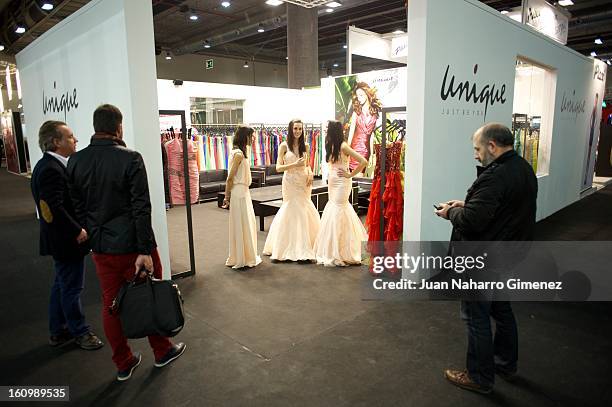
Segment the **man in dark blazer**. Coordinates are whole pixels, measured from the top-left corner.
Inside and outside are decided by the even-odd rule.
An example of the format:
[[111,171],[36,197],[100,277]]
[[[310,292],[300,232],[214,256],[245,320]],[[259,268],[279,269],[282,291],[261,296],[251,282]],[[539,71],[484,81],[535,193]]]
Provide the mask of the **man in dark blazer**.
[[49,255],[53,257],[55,268],[55,278],[50,297],[49,312],[50,346],[59,346],[75,340],[76,344],[83,349],[92,350],[101,348],[103,344],[86,323],[82,308],[80,296],[84,286],[84,257],[88,253],[86,232],[75,219],[74,212],[68,189],[66,168],[69,156],[75,152],[77,140],[68,126],[61,121],[46,121],[39,130],[39,143],[43,156],[33,170],[31,184],[32,192],[38,211],[40,223],[40,255],[44,256]]

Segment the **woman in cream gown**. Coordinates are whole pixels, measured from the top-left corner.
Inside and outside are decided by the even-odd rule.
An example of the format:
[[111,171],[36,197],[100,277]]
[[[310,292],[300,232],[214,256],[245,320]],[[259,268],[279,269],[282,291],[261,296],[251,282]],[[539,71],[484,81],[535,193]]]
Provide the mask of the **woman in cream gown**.
[[284,172],[282,183],[283,204],[274,218],[264,246],[263,255],[269,255],[272,260],[309,261],[315,261],[314,245],[320,226],[319,214],[311,200],[311,194],[313,175],[311,170],[307,163],[307,148],[304,140],[303,127],[301,120],[294,119],[289,123],[288,140],[280,144],[276,171]]
[[[339,121],[329,121],[325,145],[326,151],[326,160],[329,166],[328,189],[328,200],[321,219],[321,227],[315,243],[316,262],[325,266],[344,266],[361,263],[361,248],[362,242],[367,240],[367,232],[349,201],[352,188],[352,177],[363,171],[367,164],[366,159],[355,151],[344,141],[342,125]],[[352,172],[348,171],[350,158],[359,163]]]
[[239,126],[234,137],[232,150],[230,154],[228,166],[230,168],[226,184],[224,207],[229,206],[229,255],[225,264],[236,269],[256,266],[261,262],[261,258],[257,254],[257,231],[256,220],[252,203],[249,188],[252,180],[247,152],[247,147],[251,142],[254,130],[245,126]]

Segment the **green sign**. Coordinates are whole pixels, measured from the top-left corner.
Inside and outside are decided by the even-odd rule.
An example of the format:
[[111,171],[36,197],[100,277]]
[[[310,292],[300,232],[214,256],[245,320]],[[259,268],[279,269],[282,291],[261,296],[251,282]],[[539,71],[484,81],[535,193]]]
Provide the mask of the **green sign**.
[[214,61],[213,59],[209,59],[207,60],[206,61],[206,69],[209,70],[209,69],[213,69],[214,65]]

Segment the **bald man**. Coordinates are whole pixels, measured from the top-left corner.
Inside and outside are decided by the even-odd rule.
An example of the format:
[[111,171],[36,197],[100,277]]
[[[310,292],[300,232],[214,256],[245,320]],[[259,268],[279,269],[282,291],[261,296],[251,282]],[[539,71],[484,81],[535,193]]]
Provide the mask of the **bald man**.
[[[450,221],[453,227],[451,241],[527,241],[533,239],[536,211],[537,179],[530,164],[516,153],[513,148],[514,138],[511,130],[502,124],[492,123],[479,128],[472,137],[475,158],[482,165],[477,168],[477,177],[468,191],[464,201],[454,200],[439,204],[440,208],[435,214]],[[516,374],[518,355],[518,335],[516,322],[510,303],[506,301],[465,301],[461,302],[461,315],[468,328],[467,370],[445,370],[445,377],[452,383],[462,388],[486,394],[492,391],[496,373],[507,380]],[[496,330],[493,337],[490,318],[494,318]]]

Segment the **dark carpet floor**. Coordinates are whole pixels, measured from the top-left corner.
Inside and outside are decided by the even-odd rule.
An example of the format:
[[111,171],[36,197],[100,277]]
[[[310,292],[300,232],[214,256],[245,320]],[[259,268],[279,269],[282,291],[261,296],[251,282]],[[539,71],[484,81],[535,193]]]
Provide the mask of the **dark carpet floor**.
[[[185,299],[187,326],[177,339],[188,344],[183,357],[164,369],[153,368],[153,357],[145,340],[130,341],[134,350],[143,351],[143,362],[129,382],[115,383],[110,347],[89,353],[74,347],[55,349],[47,345],[47,295],[53,275],[51,259],[38,257],[38,228],[27,179],[0,171],[0,313],[0,385],[70,385],[70,405],[117,406],[529,406],[608,406],[612,397],[612,312],[611,303],[514,303],[520,334],[520,376],[514,384],[498,380],[493,394],[484,397],[448,385],[441,372],[448,367],[464,367],[466,343],[465,327],[459,319],[457,302],[373,302],[360,300],[360,278],[356,269],[327,269],[313,265],[271,264],[268,260],[251,272],[235,272],[223,266],[227,250],[227,213],[210,203],[194,207],[197,276],[178,281]],[[603,190],[537,224],[539,240],[612,240],[612,189]],[[102,335],[100,293],[93,266],[89,260],[83,299],[86,315],[94,330]],[[174,253],[173,264],[181,268],[187,253],[182,235],[183,208],[169,211],[169,233]],[[260,232],[259,244],[262,248],[266,232]]]

